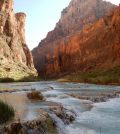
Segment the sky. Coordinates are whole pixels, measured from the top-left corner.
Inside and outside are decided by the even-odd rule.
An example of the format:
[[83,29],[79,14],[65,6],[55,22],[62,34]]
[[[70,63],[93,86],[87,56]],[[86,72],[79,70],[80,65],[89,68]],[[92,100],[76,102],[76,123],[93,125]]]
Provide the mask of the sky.
[[[53,30],[61,15],[61,11],[68,5],[71,0],[23,0],[14,0],[14,8],[15,12],[22,12],[26,13],[27,17],[26,18],[26,23],[25,27],[26,33],[26,41],[28,46],[31,50],[35,47],[39,45],[37,44],[43,39],[44,39],[49,31]],[[107,0],[105,1],[110,1],[115,4],[116,4],[120,3],[120,0]]]

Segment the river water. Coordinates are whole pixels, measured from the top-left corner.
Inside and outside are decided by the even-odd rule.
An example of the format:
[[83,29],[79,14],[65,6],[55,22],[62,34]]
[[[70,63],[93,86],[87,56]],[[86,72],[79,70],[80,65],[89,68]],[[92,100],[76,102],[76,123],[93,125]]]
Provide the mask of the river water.
[[[7,90],[11,89],[20,90],[12,93],[8,92],[2,93],[0,95],[0,99],[1,99],[12,105],[16,111],[16,118],[20,118],[22,120],[31,120],[37,118],[39,115],[39,108],[43,108],[43,109],[47,110],[48,106],[54,105],[57,103],[55,102],[60,103],[66,108],[74,111],[77,115],[76,119],[72,124],[68,125],[64,125],[64,123],[60,120],[55,117],[52,117],[56,119],[60,129],[60,134],[120,134],[120,98],[112,99],[106,102],[97,103],[93,103],[90,101],[77,99],[70,96],[68,95],[71,93],[78,94],[91,95],[97,95],[98,93],[109,92],[113,91],[118,90],[120,91],[120,86],[107,86],[90,84],[74,83],[70,83],[48,82],[32,82],[30,83],[14,83],[0,84],[0,90]],[[26,95],[26,91],[20,91],[24,89],[25,90],[35,89],[39,91],[43,94],[46,99],[47,100],[43,102],[39,101],[31,101],[27,99]]]

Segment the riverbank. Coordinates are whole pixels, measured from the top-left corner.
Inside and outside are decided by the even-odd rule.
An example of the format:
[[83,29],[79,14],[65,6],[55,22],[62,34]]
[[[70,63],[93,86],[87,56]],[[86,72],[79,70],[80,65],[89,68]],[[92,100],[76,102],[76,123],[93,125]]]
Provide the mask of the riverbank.
[[42,134],[46,133],[51,134],[56,134],[56,129],[55,125],[53,121],[49,115],[48,113],[41,109],[39,109],[39,117],[36,119],[30,121],[22,122],[19,120],[15,122],[11,123],[8,125],[3,125],[5,126],[0,128],[0,133],[11,134],[19,134],[17,133],[24,134],[26,133],[31,134],[39,134],[37,133]]
[[102,70],[97,71],[87,72],[79,72],[68,75],[66,75],[56,80],[59,82],[69,82],[84,83],[98,84],[101,85],[120,85],[120,69],[118,68],[113,68],[115,69],[106,70],[100,71]]
[[55,106],[52,106],[52,101],[51,103],[51,107],[50,105],[49,110],[46,111],[40,108],[39,111],[38,109],[39,115],[34,119],[25,121],[18,119],[15,122],[14,120],[10,123],[7,124],[9,125],[4,124],[0,126],[0,133],[11,134],[29,134],[61,134],[61,129],[59,125],[60,121],[64,123],[62,124],[68,125],[74,121],[76,116],[74,112],[64,108],[64,107],[57,103],[55,103]]
[[8,83],[21,82],[34,82],[41,81],[41,78],[38,76],[27,76],[29,77],[24,77],[20,79],[10,78],[11,77],[0,78],[0,83],[7,83],[10,82]]
[[17,80],[10,78],[0,78],[0,82],[3,83],[10,83],[14,82],[12,83],[19,82],[32,82],[49,81],[66,82],[84,83],[87,83],[101,85],[120,85],[120,68],[112,68],[114,69],[107,70],[91,71],[82,72],[78,72],[66,75],[61,76],[58,78],[59,77],[53,78],[47,78],[45,79],[39,76],[33,77],[29,76],[31,77],[26,77],[22,79],[18,80]]

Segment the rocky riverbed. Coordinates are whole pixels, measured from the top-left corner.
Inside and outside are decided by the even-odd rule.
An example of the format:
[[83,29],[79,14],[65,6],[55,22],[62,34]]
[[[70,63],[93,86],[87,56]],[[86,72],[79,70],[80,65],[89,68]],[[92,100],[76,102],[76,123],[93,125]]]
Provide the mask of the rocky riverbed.
[[75,93],[69,94],[69,95],[76,98],[84,100],[89,100],[95,103],[101,102],[105,102],[109,100],[110,99],[115,98],[119,98],[120,92],[120,91],[112,91],[109,93],[110,92],[103,93],[99,93],[95,95],[92,94],[91,96],[89,93],[85,95],[86,94],[82,95],[84,94],[73,94]]
[[48,113],[41,109],[39,109],[39,114],[40,112],[38,119],[30,120],[32,121],[21,122],[20,120],[5,126],[1,128],[0,133],[11,134],[48,134],[46,133],[52,134],[56,134],[56,129],[55,125],[53,121],[49,115]]
[[59,104],[56,104],[56,106],[50,106],[49,108],[49,112],[44,111],[46,110],[41,109],[37,110],[39,111],[39,116],[38,114],[37,119],[33,119],[28,121],[20,121],[20,119],[16,120],[18,121],[13,121],[12,123],[8,123],[8,125],[5,125],[5,124],[1,126],[0,131],[1,134],[57,134],[58,132],[57,130],[59,126],[57,126],[57,122],[56,122],[55,118],[52,117],[57,116],[55,117],[59,119],[60,118],[63,122],[63,123],[67,125],[71,123],[75,120],[76,114],[72,111],[66,109]]
[[[108,86],[88,84],[76,83],[70,83],[48,82],[37,82],[35,83],[14,83],[0,84],[0,99],[8,103],[14,107],[16,114],[15,119],[8,123],[0,126],[0,133],[13,134],[15,133],[26,134],[75,134],[73,133],[80,134],[99,134],[101,129],[103,134],[119,134],[120,130],[119,124],[120,124],[119,116],[120,110],[120,97],[119,99],[120,87],[118,86]],[[35,90],[43,95],[44,100],[32,100],[27,97],[27,93]]]

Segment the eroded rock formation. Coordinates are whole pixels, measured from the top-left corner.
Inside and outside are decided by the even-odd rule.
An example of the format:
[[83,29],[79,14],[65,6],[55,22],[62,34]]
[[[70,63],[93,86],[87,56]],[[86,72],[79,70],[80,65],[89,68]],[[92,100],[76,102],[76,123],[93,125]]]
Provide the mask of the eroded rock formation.
[[[106,65],[104,65],[107,59],[110,63],[113,58],[110,57],[113,57],[113,49],[111,49],[112,45],[110,42],[113,42],[114,35],[113,37],[114,32],[113,28],[110,23],[111,23],[113,15],[109,15],[103,19],[99,21],[98,20],[109,13],[110,12],[116,7],[110,3],[100,0],[72,0],[68,7],[63,10],[61,18],[53,31],[49,32],[46,38],[40,42],[39,46],[37,47],[32,51],[34,60],[35,66],[39,73],[45,77],[52,77],[57,76],[63,74],[79,71],[83,71],[95,68],[106,68],[107,62]],[[95,25],[94,23],[97,21],[98,21]],[[113,33],[111,31],[112,29]],[[112,38],[110,37],[113,36]],[[108,53],[105,52],[107,51]]]
[[23,13],[17,13],[15,14],[13,10],[13,0],[0,0],[0,78],[12,78],[17,80],[26,77],[32,76],[36,76],[37,74],[33,64],[33,61],[31,53],[28,48],[26,44],[25,37],[25,28],[24,30],[25,25],[25,21],[26,15]]

